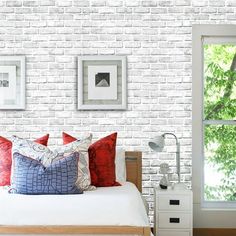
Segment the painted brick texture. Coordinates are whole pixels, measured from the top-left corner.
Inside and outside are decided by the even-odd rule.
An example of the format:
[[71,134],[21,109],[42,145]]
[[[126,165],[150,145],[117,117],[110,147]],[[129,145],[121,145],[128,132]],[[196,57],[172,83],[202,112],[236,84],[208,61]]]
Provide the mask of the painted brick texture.
[[[236,22],[236,1],[232,0],[140,0],[101,0],[81,1],[69,0],[65,1],[57,0],[0,0],[0,55],[26,55],[26,96],[27,105],[25,111],[0,111],[0,132],[2,136],[8,137],[14,134],[27,138],[34,139],[46,133],[50,133],[49,145],[62,144],[62,130],[78,136],[91,131],[94,135],[94,140],[114,131],[118,131],[118,145],[128,150],[143,150],[143,193],[149,202],[150,210],[150,218],[153,222],[153,185],[160,179],[159,164],[168,161],[175,172],[175,143],[173,139],[167,139],[168,146],[163,153],[152,153],[147,145],[149,138],[164,132],[174,132],[179,138],[181,146],[181,162],[182,180],[191,185],[191,51],[192,24],[227,24]],[[76,111],[77,80],[77,59],[78,55],[127,55],[128,89],[128,109],[124,111]],[[176,180],[176,174],[171,179]]]

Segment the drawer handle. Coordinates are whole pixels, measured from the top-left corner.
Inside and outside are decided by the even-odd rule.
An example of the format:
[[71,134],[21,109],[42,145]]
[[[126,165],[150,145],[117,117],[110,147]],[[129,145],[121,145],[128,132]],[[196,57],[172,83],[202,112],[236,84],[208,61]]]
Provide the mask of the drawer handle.
[[169,218],[169,223],[180,223],[180,218]]
[[170,200],[169,203],[171,205],[180,205],[180,201],[178,200]]

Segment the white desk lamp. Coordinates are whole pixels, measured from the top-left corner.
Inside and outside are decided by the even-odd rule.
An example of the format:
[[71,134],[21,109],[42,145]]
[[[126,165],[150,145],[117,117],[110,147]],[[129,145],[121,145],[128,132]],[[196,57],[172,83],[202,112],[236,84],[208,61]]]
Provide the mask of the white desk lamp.
[[178,184],[177,182],[174,186],[174,189],[186,189],[186,187],[184,183],[181,183],[180,178],[180,145],[177,138],[175,134],[171,133],[165,133],[160,136],[157,136],[153,138],[153,139],[148,142],[149,147],[153,150],[157,152],[161,152],[163,149],[165,145],[165,138],[167,135],[171,135],[175,138],[176,144],[176,163],[178,179]]

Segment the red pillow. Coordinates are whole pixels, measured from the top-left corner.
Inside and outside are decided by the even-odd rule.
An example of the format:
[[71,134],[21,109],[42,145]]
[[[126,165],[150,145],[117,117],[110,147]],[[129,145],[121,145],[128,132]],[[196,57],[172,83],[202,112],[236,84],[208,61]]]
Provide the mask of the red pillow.
[[45,146],[47,146],[49,137],[49,134],[48,134],[44,136],[33,141],[35,142]]
[[[11,170],[12,160],[12,142],[9,140],[5,138],[0,136],[0,186],[3,186],[10,185]],[[49,134],[46,135],[34,141],[45,146],[47,146],[47,143],[49,138]]]
[[[91,178],[91,184],[97,187],[99,187],[120,186],[120,185],[117,181],[116,183],[115,163],[116,145],[117,133],[114,133],[110,135],[99,140],[91,145],[90,146],[88,151],[89,155],[89,166]],[[67,144],[73,141],[77,140],[77,139],[65,133],[63,133],[63,144]]]
[[63,145],[65,145],[72,142],[78,140],[72,136],[71,136],[68,134],[64,132],[62,133],[63,139]]

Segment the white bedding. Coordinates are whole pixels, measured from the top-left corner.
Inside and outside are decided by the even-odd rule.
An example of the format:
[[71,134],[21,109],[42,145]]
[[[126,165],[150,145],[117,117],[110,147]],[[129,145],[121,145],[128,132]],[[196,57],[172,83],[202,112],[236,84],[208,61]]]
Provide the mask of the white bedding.
[[149,222],[141,196],[136,187],[131,183],[127,182],[122,184],[122,186],[116,187],[98,188],[94,191],[87,191],[80,195],[26,195],[8,194],[5,190],[0,190],[0,225],[85,225],[102,225],[125,226],[149,226]]

